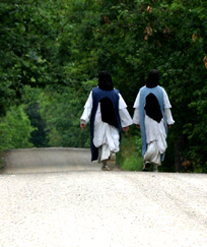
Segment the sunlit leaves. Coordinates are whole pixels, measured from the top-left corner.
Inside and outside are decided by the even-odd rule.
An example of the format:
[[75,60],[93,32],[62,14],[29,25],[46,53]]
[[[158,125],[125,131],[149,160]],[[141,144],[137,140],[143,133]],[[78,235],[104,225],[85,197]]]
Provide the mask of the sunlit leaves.
[[205,56],[203,60],[206,68],[207,70],[207,56]]
[[145,30],[145,38],[143,39],[148,40],[148,36],[151,36],[152,34],[152,28],[150,24],[149,22]]

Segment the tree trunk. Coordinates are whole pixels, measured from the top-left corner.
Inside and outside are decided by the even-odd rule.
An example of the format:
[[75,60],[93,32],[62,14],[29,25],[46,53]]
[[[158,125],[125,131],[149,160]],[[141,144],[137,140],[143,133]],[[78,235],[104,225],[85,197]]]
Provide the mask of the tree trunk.
[[174,148],[175,150],[175,171],[177,172],[181,172],[182,170],[182,164],[183,160],[184,156],[183,158],[183,153],[185,146],[185,136],[182,134],[180,134],[177,140],[175,140]]

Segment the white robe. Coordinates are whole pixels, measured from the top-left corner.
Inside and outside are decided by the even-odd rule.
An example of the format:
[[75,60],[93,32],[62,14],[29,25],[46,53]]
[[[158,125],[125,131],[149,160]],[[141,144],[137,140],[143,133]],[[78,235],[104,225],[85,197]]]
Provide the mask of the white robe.
[[[100,106],[99,102],[95,117],[94,126],[94,134],[93,143],[96,148],[99,148],[99,159],[100,163],[101,161],[109,159],[111,152],[116,153],[119,151],[119,144],[120,146],[119,137],[119,132],[117,128],[102,121]],[[127,106],[122,96],[119,93],[119,112],[121,123],[122,128],[133,124],[133,122],[131,118],[127,109]],[[91,91],[87,100],[85,104],[83,113],[80,119],[82,123],[87,124],[90,120],[91,115],[92,111],[93,103],[92,91]]]
[[[167,147],[166,136],[167,138],[166,134],[163,118],[160,123],[157,122],[145,114],[145,126],[146,134],[147,150],[144,156],[144,162],[151,162],[158,165],[161,165],[161,160],[160,156],[166,151]],[[166,119],[168,125],[172,125],[175,121],[173,119],[170,108],[172,107],[169,100],[168,96],[165,90],[163,89],[164,111],[164,112]],[[139,110],[140,92],[139,92],[135,101],[134,106],[135,109],[133,119],[133,123],[137,125],[139,125]]]

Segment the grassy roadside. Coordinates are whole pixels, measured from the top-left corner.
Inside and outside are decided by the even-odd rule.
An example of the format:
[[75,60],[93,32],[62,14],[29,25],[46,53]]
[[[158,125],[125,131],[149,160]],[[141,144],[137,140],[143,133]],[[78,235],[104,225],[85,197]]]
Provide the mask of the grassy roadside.
[[143,159],[141,153],[141,137],[139,136],[130,136],[129,134],[125,134],[122,139],[120,147],[120,151],[117,155],[117,159],[116,160],[119,167],[125,171],[141,171],[143,167]]
[[4,168],[3,167],[3,152],[0,152],[0,169]]

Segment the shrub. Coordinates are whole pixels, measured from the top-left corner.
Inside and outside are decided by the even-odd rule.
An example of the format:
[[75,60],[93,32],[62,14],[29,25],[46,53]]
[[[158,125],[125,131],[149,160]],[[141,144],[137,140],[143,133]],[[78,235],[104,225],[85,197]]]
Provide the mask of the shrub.
[[127,133],[123,135],[122,141],[120,147],[120,151],[117,156],[117,162],[118,164],[123,170],[128,171],[141,171],[143,167],[143,160],[141,152],[141,139],[140,134],[137,136],[131,136],[131,135]]

